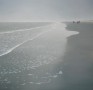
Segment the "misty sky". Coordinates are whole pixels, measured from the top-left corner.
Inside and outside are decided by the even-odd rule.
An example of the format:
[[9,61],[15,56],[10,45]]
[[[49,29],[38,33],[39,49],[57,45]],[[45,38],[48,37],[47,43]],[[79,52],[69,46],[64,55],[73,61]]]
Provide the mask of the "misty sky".
[[86,20],[84,19],[88,20],[89,18],[89,20],[93,19],[93,0],[0,0],[0,21],[61,21],[66,20],[81,19]]

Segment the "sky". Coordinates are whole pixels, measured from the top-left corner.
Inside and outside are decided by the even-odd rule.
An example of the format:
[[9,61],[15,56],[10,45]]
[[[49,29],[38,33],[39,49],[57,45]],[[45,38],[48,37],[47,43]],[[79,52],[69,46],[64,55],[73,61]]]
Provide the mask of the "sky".
[[13,22],[20,21],[57,21],[74,20],[79,20],[77,19],[84,20],[93,20],[93,0],[0,0],[0,21],[15,21]]

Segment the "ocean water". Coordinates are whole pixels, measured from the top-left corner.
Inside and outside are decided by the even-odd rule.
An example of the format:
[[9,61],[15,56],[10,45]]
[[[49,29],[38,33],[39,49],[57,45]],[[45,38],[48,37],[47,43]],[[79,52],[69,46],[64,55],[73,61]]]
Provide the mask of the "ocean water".
[[47,25],[51,23],[52,22],[0,22],[0,32],[4,32],[17,30],[24,29],[28,29],[38,27]]
[[55,87],[51,85],[51,83],[56,82],[57,85],[58,81],[58,78],[63,76],[62,66],[58,64],[62,63],[62,59],[65,53],[66,46],[67,42],[67,38],[72,35],[79,34],[79,32],[73,31],[69,31],[65,29],[66,25],[62,23],[58,22],[50,23],[41,22],[43,23],[28,23],[24,22],[26,23],[0,23],[0,90],[23,90],[38,90],[38,88],[42,89],[42,86],[46,85],[48,87],[47,90],[51,90],[51,87]]

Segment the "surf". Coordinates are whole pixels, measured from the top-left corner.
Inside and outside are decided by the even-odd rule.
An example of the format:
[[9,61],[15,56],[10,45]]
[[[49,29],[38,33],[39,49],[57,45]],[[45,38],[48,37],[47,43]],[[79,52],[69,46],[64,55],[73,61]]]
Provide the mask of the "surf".
[[68,31],[64,28],[66,28],[66,25],[62,23],[56,22],[57,23],[53,23],[49,25],[45,26],[38,27],[34,28],[20,30],[4,32],[0,33],[0,56],[6,55],[7,54],[11,52],[18,47],[29,41],[33,40],[50,31],[53,30],[58,29],[62,29],[63,31],[63,36],[64,34],[66,38],[67,37],[74,34],[78,34],[78,32],[70,31]]
[[54,25],[55,24],[50,24],[52,25],[43,26],[29,29],[21,30],[12,31],[10,32],[11,31],[5,32],[0,33],[0,56],[6,55],[7,54],[13,51],[14,49],[27,42],[30,40],[33,40],[37,38],[43,34],[48,32],[53,29]]

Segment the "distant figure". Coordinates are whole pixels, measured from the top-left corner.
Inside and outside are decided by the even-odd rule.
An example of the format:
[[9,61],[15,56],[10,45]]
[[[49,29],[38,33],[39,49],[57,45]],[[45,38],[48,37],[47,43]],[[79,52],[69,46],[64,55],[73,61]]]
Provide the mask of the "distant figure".
[[81,21],[77,21],[77,24],[81,23],[79,22]]

